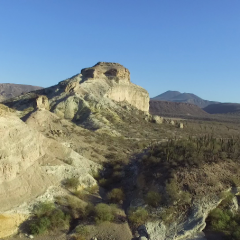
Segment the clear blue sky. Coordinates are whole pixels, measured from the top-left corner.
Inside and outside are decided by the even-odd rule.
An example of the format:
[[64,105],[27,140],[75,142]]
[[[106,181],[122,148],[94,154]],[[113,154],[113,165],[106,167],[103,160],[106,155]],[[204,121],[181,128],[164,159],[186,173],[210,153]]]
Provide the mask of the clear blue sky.
[[100,61],[118,62],[130,70],[132,82],[147,89],[151,97],[155,96],[168,90],[177,90],[181,92],[191,92],[205,99],[227,102],[240,102],[240,0],[123,0],[119,1],[111,0],[0,0],[0,83],[8,83],[31,84],[45,87],[53,85],[80,72],[82,68],[91,66]]

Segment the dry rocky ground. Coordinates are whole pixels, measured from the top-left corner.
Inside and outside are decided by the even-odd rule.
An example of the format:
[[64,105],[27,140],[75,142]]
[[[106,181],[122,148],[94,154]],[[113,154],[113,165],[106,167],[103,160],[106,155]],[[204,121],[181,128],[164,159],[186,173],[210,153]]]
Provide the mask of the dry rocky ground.
[[[221,138],[228,139],[239,134],[240,125],[233,122],[225,122],[193,120],[166,119],[148,113],[149,103],[149,98],[146,90],[130,82],[130,72],[120,64],[108,63],[99,63],[91,68],[83,69],[82,72],[52,87],[35,91],[4,102],[5,105],[0,105],[0,130],[1,134],[0,149],[0,237],[10,239],[26,239],[24,228],[18,228],[25,220],[34,218],[34,207],[41,202],[52,201],[57,207],[71,216],[70,226],[65,229],[34,236],[34,239],[68,239],[73,238],[75,227],[86,225],[88,229],[87,240],[95,237],[99,240],[124,240],[139,239],[145,235],[150,235],[150,240],[165,240],[196,239],[195,235],[203,230],[205,226],[205,220],[210,210],[214,209],[221,202],[221,198],[207,198],[208,194],[212,196],[232,187],[228,180],[233,174],[239,177],[237,162],[228,161],[210,164],[205,162],[200,169],[180,166],[171,177],[177,179],[177,186],[179,194],[187,188],[194,190],[192,202],[179,207],[177,214],[171,225],[165,223],[158,214],[167,211],[169,207],[163,205],[153,209],[147,201],[146,197],[149,190],[164,192],[166,180],[162,177],[165,173],[156,167],[154,171],[148,171],[147,167],[142,168],[143,157],[148,153],[153,153],[153,147],[166,142],[169,138],[176,139],[209,135],[215,135],[217,139]],[[111,206],[115,213],[115,221],[97,223],[92,212],[100,202],[108,205],[112,201],[108,194],[115,188],[123,190],[125,197]],[[141,222],[141,215],[133,223],[129,216],[130,212],[140,207],[148,209],[150,217]],[[70,179],[77,179],[77,185],[68,187],[66,182]],[[83,217],[86,206],[90,206],[87,219]],[[173,203],[176,209],[177,203]]]

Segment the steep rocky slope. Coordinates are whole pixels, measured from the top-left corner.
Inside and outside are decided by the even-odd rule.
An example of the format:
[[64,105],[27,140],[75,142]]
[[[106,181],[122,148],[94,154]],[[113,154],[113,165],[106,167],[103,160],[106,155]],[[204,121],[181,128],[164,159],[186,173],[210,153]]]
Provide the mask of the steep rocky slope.
[[[98,165],[80,155],[68,147],[52,139],[44,137],[41,133],[25,124],[16,116],[1,106],[0,125],[1,138],[0,145],[0,152],[1,156],[0,161],[0,237],[4,237],[16,232],[19,225],[22,221],[28,217],[31,204],[36,203],[36,198],[42,196],[49,200],[55,195],[63,191],[60,184],[66,177],[78,176],[82,186],[90,186],[97,183],[90,174],[91,170],[96,170]],[[47,115],[43,111],[42,114]]]
[[193,104],[183,103],[174,102],[160,101],[154,100],[150,100],[150,105],[149,112],[152,114],[163,116],[170,116],[174,117],[181,116],[181,117],[188,116],[205,117],[208,115],[207,112],[206,112],[197,106]]
[[11,98],[16,97],[24,93],[31,92],[29,91],[34,91],[39,89],[43,89],[41,87],[28,85],[17,84],[7,83],[4,83],[0,84],[0,102],[7,99]]
[[191,93],[181,93],[177,91],[168,91],[153,98],[152,98],[153,100],[166,101],[176,102],[187,103],[196,105],[201,108],[203,108],[211,104],[219,103],[217,102],[205,100]]

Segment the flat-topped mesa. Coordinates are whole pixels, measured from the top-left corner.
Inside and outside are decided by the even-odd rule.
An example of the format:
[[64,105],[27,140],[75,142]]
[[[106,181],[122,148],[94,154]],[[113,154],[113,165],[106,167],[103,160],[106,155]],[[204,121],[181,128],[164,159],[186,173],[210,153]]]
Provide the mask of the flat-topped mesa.
[[117,82],[122,82],[129,83],[130,81],[130,74],[129,70],[120,64],[116,63],[106,62],[98,62],[97,64],[92,67],[88,68],[85,68],[81,70],[81,73],[84,79],[106,79],[113,80]]
[[[130,74],[129,70],[120,64],[116,63],[106,62],[99,62],[92,67],[82,69],[81,73],[82,75],[83,83],[81,87],[88,91],[92,92],[95,91],[94,93],[95,95],[99,93],[103,96],[113,100],[119,102],[125,101],[134,106],[140,110],[147,112],[149,111],[149,95],[147,91],[141,87],[134,84],[130,82]],[[83,84],[86,82],[87,86]],[[98,90],[101,88],[101,91]]]

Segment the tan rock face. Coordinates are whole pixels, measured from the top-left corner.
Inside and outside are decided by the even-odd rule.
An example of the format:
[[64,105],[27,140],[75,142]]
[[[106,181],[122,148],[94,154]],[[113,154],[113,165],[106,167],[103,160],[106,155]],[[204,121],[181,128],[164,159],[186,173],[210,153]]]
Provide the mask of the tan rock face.
[[80,87],[79,82],[71,82],[68,84],[67,85],[65,89],[66,94],[67,93],[76,92]]
[[137,108],[143,111],[148,112],[149,108],[149,97],[148,92],[144,89],[139,87],[139,86],[132,84],[126,85],[120,84],[116,86],[115,86],[108,91],[106,95],[107,95],[107,97],[118,102],[126,101]]
[[95,79],[106,78],[110,80],[114,80],[118,82],[120,81],[122,82],[126,82],[126,83],[130,82],[130,73],[128,69],[117,63],[104,62],[100,62],[93,66],[94,67],[82,69],[81,73],[83,76],[83,78],[90,78]]
[[47,97],[43,95],[39,96],[36,100],[36,104],[38,109],[44,109],[49,110],[49,102]]
[[[87,159],[75,152],[70,148],[63,145],[52,139],[47,138],[30,126],[34,123],[42,124],[42,118],[46,118],[46,123],[51,124],[51,118],[54,119],[55,115],[49,111],[43,110],[35,112],[32,118],[28,119],[27,125],[17,117],[10,113],[4,115],[0,115],[0,132],[1,136],[0,141],[0,238],[8,236],[16,232],[19,225],[25,218],[25,216],[28,212],[29,203],[33,202],[39,196],[43,195],[49,188],[53,187],[61,189],[61,181],[67,178],[74,176],[78,177],[82,188],[89,187],[97,183],[89,173],[96,164]],[[71,164],[66,163],[66,159],[70,159]],[[18,207],[25,204],[26,206],[22,208]],[[48,197],[52,197],[50,193]]]
[[[144,89],[130,82],[130,73],[128,69],[121,65],[117,63],[98,62],[95,66],[90,68],[86,68],[81,71],[82,77],[86,83],[92,80],[97,80],[92,87],[93,88],[97,87],[97,90],[103,93],[102,95],[111,99],[118,102],[125,101],[134,106],[140,110],[148,112],[149,108],[149,97],[148,92]],[[103,86],[98,86],[96,82],[97,82]]]
[[0,238],[8,237],[8,236],[16,233],[16,229],[18,228],[19,224],[21,224],[25,219],[26,221],[27,215],[17,214],[0,214]]

